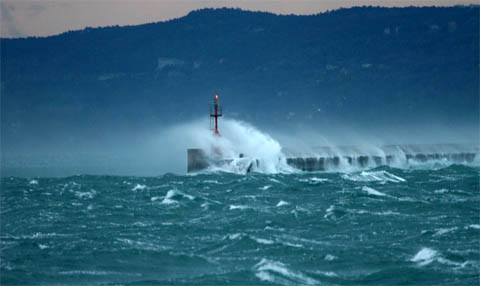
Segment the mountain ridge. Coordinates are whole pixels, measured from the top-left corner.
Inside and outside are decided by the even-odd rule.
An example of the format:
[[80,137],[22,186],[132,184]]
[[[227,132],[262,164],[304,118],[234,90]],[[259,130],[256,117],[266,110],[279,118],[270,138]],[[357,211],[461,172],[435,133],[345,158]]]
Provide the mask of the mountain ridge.
[[203,116],[208,112],[207,104],[214,93],[221,93],[226,113],[235,118],[273,127],[296,124],[327,127],[332,121],[367,128],[380,124],[399,124],[434,121],[450,126],[478,123],[478,93],[479,61],[478,34],[479,6],[441,8],[423,7],[393,8],[365,7],[342,9],[308,16],[282,15],[225,8],[194,11],[183,17],[164,22],[122,27],[90,28],[44,38],[1,39],[2,141],[9,143],[34,136],[80,136],[82,132],[98,134],[112,127],[129,130],[159,125],[164,126]]

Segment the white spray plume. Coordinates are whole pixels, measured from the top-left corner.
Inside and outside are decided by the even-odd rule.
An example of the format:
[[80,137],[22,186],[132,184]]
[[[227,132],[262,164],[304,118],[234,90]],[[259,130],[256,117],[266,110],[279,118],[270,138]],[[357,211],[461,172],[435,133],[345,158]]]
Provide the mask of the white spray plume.
[[[163,132],[157,141],[160,146],[170,146],[168,152],[160,152],[163,160],[170,162],[177,160],[179,152],[186,154],[188,148],[199,148],[204,150],[211,156],[220,156],[226,159],[234,159],[239,158],[241,154],[248,158],[258,160],[259,164],[255,171],[266,173],[291,172],[293,169],[287,165],[285,156],[283,155],[281,145],[269,135],[260,131],[254,127],[247,123],[226,118],[221,121],[219,128],[221,136],[216,136],[208,127],[208,121],[204,120],[199,120],[174,127]],[[225,166],[224,171],[237,172],[236,166]],[[176,159],[171,156],[177,154]],[[186,162],[182,159],[182,163]],[[215,154],[218,152],[222,154]]]
[[[345,156],[378,156],[384,158],[388,155],[394,155],[393,161],[389,164],[395,167],[408,168],[418,165],[413,161],[407,162],[403,149],[412,154],[423,153],[448,154],[446,153],[471,152],[478,153],[478,146],[472,148],[451,146],[447,144],[433,145],[411,145],[413,150],[409,150],[409,145],[402,145],[403,150],[393,146],[382,145],[382,141],[362,138],[352,133],[344,132],[350,140],[333,141],[317,132],[311,132],[303,134],[286,133],[276,133],[275,135],[287,148],[283,149],[281,144],[267,133],[261,131],[247,123],[226,118],[222,118],[219,128],[221,136],[215,136],[209,128],[208,120],[198,120],[168,128],[159,133],[157,140],[147,140],[155,145],[147,146],[135,154],[144,153],[141,160],[143,165],[150,160],[155,160],[155,164],[150,164],[160,171],[164,170],[177,173],[185,173],[187,166],[187,148],[200,148],[215,158],[217,152],[222,159],[233,159],[233,163],[212,170],[218,170],[239,173],[244,173],[250,162],[248,158],[258,160],[258,167],[254,166],[254,171],[265,173],[284,173],[296,171],[286,163],[286,156],[293,157],[314,157],[337,156],[341,159],[337,167],[329,166],[335,171],[349,172],[364,168],[374,167],[377,165],[358,166],[348,163]],[[453,164],[452,160],[442,159],[435,164],[443,165]],[[421,164],[417,167],[425,166],[429,168],[431,161]],[[239,160],[240,154],[244,155],[248,160]],[[474,164],[478,165],[478,156]],[[387,164],[385,158],[382,164]],[[292,150],[287,146],[293,146]]]

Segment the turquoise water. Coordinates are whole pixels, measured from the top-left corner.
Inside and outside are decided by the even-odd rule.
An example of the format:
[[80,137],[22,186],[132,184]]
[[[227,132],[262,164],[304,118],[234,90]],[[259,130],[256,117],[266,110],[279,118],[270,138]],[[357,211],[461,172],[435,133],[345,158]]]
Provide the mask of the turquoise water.
[[258,174],[240,175],[221,173],[184,176],[168,174],[156,177],[78,176],[60,178],[27,178],[5,177],[1,179],[1,284],[59,284],[142,285],[146,284],[199,285],[253,284],[308,285],[369,285],[420,284],[479,285],[480,269],[480,212],[479,167],[453,165],[438,169],[397,169],[385,167],[348,173],[330,172],[286,174]]

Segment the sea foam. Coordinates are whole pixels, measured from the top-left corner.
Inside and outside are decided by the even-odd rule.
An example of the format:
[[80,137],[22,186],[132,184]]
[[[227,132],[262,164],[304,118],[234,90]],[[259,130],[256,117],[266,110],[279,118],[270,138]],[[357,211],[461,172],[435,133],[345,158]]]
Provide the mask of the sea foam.
[[359,182],[389,182],[398,183],[407,181],[405,179],[390,173],[386,171],[382,170],[383,171],[363,171],[358,173],[346,174],[342,176],[344,179]]
[[[170,189],[172,190],[169,190],[164,198],[161,203],[162,204],[174,204],[179,203],[175,198],[182,198],[182,197],[186,198],[190,200],[194,200],[195,198],[195,197],[181,192],[175,189]],[[151,199],[153,200],[155,197]]]
[[296,284],[299,285],[314,285],[318,284],[318,281],[303,274],[303,273],[291,270],[283,263],[263,258],[260,262],[255,265],[254,268],[256,272],[255,274],[260,280],[279,284],[286,285]]
[[281,202],[280,200],[276,206],[277,207],[285,206],[291,204],[285,201],[281,200]]
[[367,186],[363,186],[362,189],[362,190],[366,192],[370,195],[379,196],[385,196],[387,195],[374,189]]
[[136,185],[132,190],[132,191],[136,191],[143,190],[146,188],[146,185],[136,184]]
[[419,266],[424,266],[429,264],[435,260],[438,256],[438,252],[437,251],[430,248],[424,247],[409,261],[416,262],[417,262]]

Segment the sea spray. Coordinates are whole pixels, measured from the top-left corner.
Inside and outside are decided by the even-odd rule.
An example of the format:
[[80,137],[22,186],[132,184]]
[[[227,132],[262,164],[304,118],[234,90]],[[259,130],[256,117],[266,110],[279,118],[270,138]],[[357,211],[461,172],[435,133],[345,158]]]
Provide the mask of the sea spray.
[[[206,172],[226,172],[244,174],[250,171],[261,173],[288,173],[297,172],[302,169],[309,170],[311,166],[303,162],[315,162],[316,170],[343,172],[350,173],[386,165],[397,168],[418,169],[442,168],[454,164],[467,164],[473,166],[479,166],[479,147],[469,144],[402,145],[382,145],[368,144],[364,141],[352,142],[347,146],[336,145],[324,138],[319,143],[313,142],[309,138],[304,138],[305,144],[299,144],[299,150],[290,147],[286,148],[275,138],[248,123],[232,119],[226,118],[221,121],[219,128],[220,136],[215,135],[208,127],[208,120],[197,120],[175,126],[160,132],[156,140],[152,140],[155,144],[155,152],[151,152],[149,156],[157,159],[164,167],[158,169],[166,169],[172,172],[185,173],[186,163],[184,159],[189,148],[197,148],[203,150],[208,156],[221,164],[211,164]],[[300,158],[299,165],[294,168],[287,163],[287,158]],[[305,147],[307,141],[312,146],[318,146],[309,149]],[[169,148],[161,148],[157,146],[169,146]],[[280,138],[286,137],[275,133]],[[280,142],[289,142],[285,139]],[[321,146],[317,144],[327,144]]]
[[229,119],[222,121],[225,127],[221,138],[214,145],[219,146],[225,153],[226,157],[237,158],[242,154],[246,157],[256,160],[258,160],[258,164],[254,164],[254,171],[258,172],[267,173],[292,172],[294,170],[289,166],[287,165],[285,156],[282,152],[282,148],[280,144],[268,134],[261,131],[247,123]]
[[245,122],[226,118],[222,120],[219,128],[220,136],[215,135],[212,131],[208,129],[208,122],[205,120],[199,120],[177,126],[166,131],[161,134],[158,139],[158,143],[169,141],[172,145],[172,149],[168,150],[170,154],[162,154],[169,158],[172,153],[176,153],[185,154],[188,148],[198,148],[204,150],[210,158],[219,159],[225,159],[230,160],[228,164],[215,165],[210,168],[210,171],[221,171],[237,173],[245,173],[251,162],[253,162],[252,171],[263,173],[285,173],[294,172],[293,168],[287,165],[285,156],[282,151],[282,146],[268,134]]

